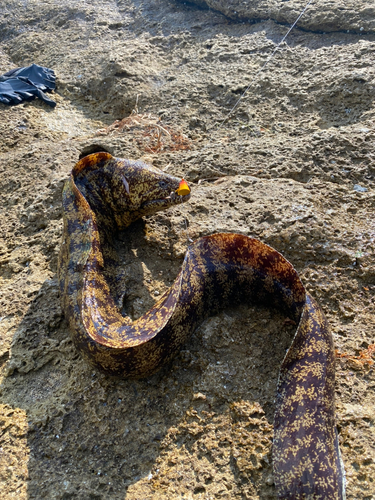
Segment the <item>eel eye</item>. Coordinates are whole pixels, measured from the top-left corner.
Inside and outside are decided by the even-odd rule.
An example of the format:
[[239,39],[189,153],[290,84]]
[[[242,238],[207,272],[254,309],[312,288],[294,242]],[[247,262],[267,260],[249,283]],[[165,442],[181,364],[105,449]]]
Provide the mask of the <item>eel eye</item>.
[[163,181],[159,181],[159,186],[163,189],[167,187],[167,182],[162,180]]

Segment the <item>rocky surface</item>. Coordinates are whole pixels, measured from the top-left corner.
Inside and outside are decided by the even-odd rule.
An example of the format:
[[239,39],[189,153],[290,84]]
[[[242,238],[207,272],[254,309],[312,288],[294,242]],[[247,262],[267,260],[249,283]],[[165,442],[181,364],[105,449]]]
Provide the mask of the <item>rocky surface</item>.
[[[263,71],[257,74],[288,29],[273,21],[235,22],[216,12],[166,0],[19,1],[7,0],[0,5],[0,73],[33,62],[55,69],[58,79],[54,110],[37,101],[13,107],[0,106],[1,231],[0,280],[0,358],[1,362],[0,413],[0,494],[3,499],[236,499],[275,499],[271,458],[273,407],[278,368],[293,334],[293,325],[276,312],[249,307],[227,310],[205,322],[171,364],[148,380],[129,381],[109,378],[86,365],[74,349],[59,304],[56,271],[61,231],[61,189],[81,150],[98,143],[120,157],[141,158],[190,181],[193,195],[189,204],[139,222],[118,237],[128,280],[127,309],[133,318],[143,313],[175,279],[188,239],[221,231],[234,231],[257,237],[278,249],[294,264],[309,291],[319,300],[329,320],[337,348],[337,419],[350,499],[375,499],[375,379],[371,347],[374,343],[375,143],[375,40],[371,2],[345,2],[346,9],[355,9],[356,16],[344,15],[339,0],[318,11],[319,1],[304,14],[303,31],[296,28]],[[262,15],[250,11],[245,17],[291,22],[272,14],[280,2],[251,2]],[[281,8],[293,18],[303,3],[290,0]],[[221,122],[250,83],[250,88],[229,120]],[[341,18],[351,23],[350,27],[338,23]]]
[[331,32],[342,31],[362,33],[361,32],[375,33],[375,6],[373,1],[364,0],[360,1],[352,0],[248,0],[191,0],[201,7],[208,7],[220,12],[232,19],[250,21],[271,19],[277,22],[291,25],[306,8],[304,14],[298,23],[299,27],[310,31],[323,32]]

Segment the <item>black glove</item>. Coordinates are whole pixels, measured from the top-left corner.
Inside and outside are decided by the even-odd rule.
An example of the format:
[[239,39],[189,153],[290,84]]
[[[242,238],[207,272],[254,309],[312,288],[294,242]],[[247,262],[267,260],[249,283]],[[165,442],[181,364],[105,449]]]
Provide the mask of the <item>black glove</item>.
[[56,78],[53,70],[33,64],[30,66],[11,70],[0,77],[0,102],[10,105],[15,105],[23,102],[32,100],[38,97],[50,106],[55,107],[56,103],[46,95],[43,91],[47,91],[55,89],[55,82]]

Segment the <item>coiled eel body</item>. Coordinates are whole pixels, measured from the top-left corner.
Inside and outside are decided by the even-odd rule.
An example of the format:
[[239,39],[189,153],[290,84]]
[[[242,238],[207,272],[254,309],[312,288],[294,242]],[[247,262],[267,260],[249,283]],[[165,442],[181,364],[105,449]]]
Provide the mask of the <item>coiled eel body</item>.
[[208,316],[214,314],[227,305],[241,302],[269,304],[285,311],[298,325],[294,339],[281,366],[276,399],[273,452],[274,476],[277,493],[280,499],[303,500],[345,500],[344,469],[341,461],[335,422],[334,386],[335,374],[333,341],[324,315],[320,307],[305,289],[292,265],[277,251],[255,239],[237,234],[216,234],[200,238],[189,246],[179,274],[171,287],[145,315],[133,322],[121,315],[111,292],[115,287],[105,270],[117,265],[109,243],[113,234],[138,218],[186,201],[190,197],[175,195],[181,181],[143,163],[113,158],[108,152],[90,154],[76,164],[63,190],[64,233],[59,262],[59,278],[62,307],[69,324],[76,347],[89,362],[110,374],[128,377],[145,377],[157,370],[176,353],[192,332]]

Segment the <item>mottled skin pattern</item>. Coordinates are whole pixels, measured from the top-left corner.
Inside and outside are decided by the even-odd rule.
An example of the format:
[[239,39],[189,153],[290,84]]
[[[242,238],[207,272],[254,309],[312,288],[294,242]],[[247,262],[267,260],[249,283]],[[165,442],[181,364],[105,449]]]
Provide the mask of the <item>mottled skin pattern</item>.
[[63,192],[64,232],[59,264],[60,289],[63,309],[70,326],[75,344],[86,359],[99,368],[111,374],[130,377],[144,377],[154,372],[173,356],[203,319],[228,305],[241,302],[270,304],[283,310],[298,323],[296,334],[281,367],[277,391],[273,455],[276,490],[280,499],[341,500],[345,498],[344,477],[334,419],[334,352],[332,338],[322,310],[305,289],[292,265],[277,251],[257,240],[238,234],[217,234],[200,238],[189,246],[180,271],[173,285],[146,314],[134,322],[122,316],[116,304],[116,283],[111,282],[109,268],[117,265],[111,246],[112,235],[119,229],[126,227],[140,217],[188,200],[189,195],[182,197],[175,194],[179,186],[179,180],[142,163],[113,158],[109,153],[95,153],[80,160],[74,168]]

